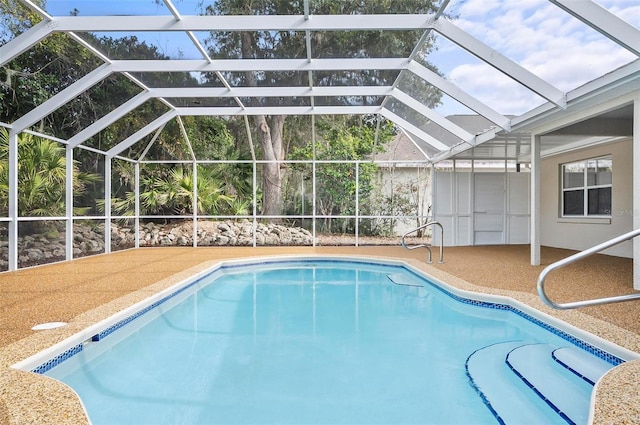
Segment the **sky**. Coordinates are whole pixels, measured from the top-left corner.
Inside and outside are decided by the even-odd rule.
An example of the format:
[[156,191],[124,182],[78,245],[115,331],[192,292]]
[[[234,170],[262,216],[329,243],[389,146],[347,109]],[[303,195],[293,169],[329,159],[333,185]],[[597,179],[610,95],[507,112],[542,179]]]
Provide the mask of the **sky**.
[[[638,58],[546,0],[451,0],[446,11],[458,26],[484,43],[562,91],[567,92]],[[518,115],[528,111],[546,101],[537,95],[441,36],[437,36],[438,49],[426,59],[439,68],[446,78],[500,113]],[[115,10],[126,10],[127,14],[167,14],[167,8],[150,0],[47,0],[48,9],[65,16],[76,4],[83,15],[98,14]],[[167,39],[165,35],[143,33],[138,36],[158,45],[161,51],[175,57],[175,45],[182,44],[180,52],[185,60],[202,58],[183,33],[174,34],[180,41]],[[595,0],[599,4],[635,26],[640,28],[640,0]],[[445,96],[443,105],[435,109],[442,115],[473,113],[461,104]],[[178,0],[173,3],[184,14],[196,13],[198,0]],[[200,38],[207,34],[195,34]]]
[[[459,17],[453,20],[460,27],[492,48],[545,80],[562,91],[566,92],[634,60],[636,56],[617,45],[546,0],[451,0],[447,12]],[[438,37],[438,52],[428,58],[452,82],[501,113],[519,115],[546,101],[442,37]],[[640,28],[640,0],[597,0],[599,4],[635,26]],[[444,115],[472,112],[450,99],[436,110]]]

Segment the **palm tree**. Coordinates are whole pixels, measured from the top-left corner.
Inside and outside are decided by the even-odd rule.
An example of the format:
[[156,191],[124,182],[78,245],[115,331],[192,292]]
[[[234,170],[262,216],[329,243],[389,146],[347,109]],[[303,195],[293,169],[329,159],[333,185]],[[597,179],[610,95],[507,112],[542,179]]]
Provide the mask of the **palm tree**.
[[[193,174],[189,168],[175,167],[165,174],[153,170],[148,174],[141,177],[140,188],[140,202],[141,214],[145,215],[154,214],[164,214],[187,215],[193,213]],[[198,167],[197,204],[198,213],[202,215],[212,215],[228,213],[235,214],[246,214],[248,210],[248,201],[240,202],[235,195],[226,193],[226,187],[219,177],[216,171],[207,167]],[[134,212],[135,196],[134,191],[126,191],[124,197],[112,198],[112,208],[119,216],[132,216]],[[104,202],[99,205],[104,210]]]
[[[26,133],[21,133],[18,138],[18,216],[63,216],[66,212],[65,198],[66,186],[66,171],[65,148],[56,142]],[[9,138],[8,131],[4,128],[0,128],[0,210],[6,214],[8,210],[9,194]],[[100,176],[93,173],[80,172],[77,161],[73,161],[73,193],[77,195],[86,193],[88,185],[99,181]],[[74,214],[84,214],[89,207],[74,207]]]

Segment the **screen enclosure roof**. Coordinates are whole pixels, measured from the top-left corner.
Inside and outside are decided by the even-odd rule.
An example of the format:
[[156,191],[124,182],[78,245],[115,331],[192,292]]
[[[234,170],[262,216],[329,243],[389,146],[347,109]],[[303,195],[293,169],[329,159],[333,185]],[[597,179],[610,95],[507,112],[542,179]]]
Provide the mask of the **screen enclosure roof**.
[[[12,61],[56,33],[63,33],[96,58],[96,68],[59,89],[33,109],[3,125],[15,132],[34,130],[34,124],[100,82],[115,75],[133,81],[141,91],[63,142],[77,147],[142,104],[153,101],[162,105],[157,115],[124,140],[104,151],[109,157],[124,155],[129,147],[181,116],[327,115],[368,115],[392,121],[431,162],[454,157],[526,161],[530,143],[528,129],[550,114],[566,111],[597,96],[611,96],[640,87],[640,6],[635,0],[536,0],[529,2],[489,0],[441,0],[419,11],[406,9],[417,2],[369,1],[351,9],[327,6],[327,0],[302,0],[277,8],[278,2],[264,1],[264,11],[221,13],[220,2],[193,0],[129,0],[125,1],[59,0],[16,0],[16,15],[34,14],[42,19],[14,37],[5,37],[0,47],[0,66],[10,67]],[[134,37],[152,48],[154,56],[134,55],[125,49],[107,49],[97,40]],[[226,34],[250,34],[261,43],[259,55],[247,55],[245,50],[220,48]],[[563,138],[550,135],[542,141],[551,150],[559,144],[577,141],[565,134]],[[631,106],[607,112],[610,117],[629,118],[634,113]],[[378,48],[372,40],[394,44],[389,48]],[[428,93],[436,93],[439,101],[432,105]],[[593,135],[580,134],[575,137],[585,139]],[[327,40],[335,46],[322,45]]]

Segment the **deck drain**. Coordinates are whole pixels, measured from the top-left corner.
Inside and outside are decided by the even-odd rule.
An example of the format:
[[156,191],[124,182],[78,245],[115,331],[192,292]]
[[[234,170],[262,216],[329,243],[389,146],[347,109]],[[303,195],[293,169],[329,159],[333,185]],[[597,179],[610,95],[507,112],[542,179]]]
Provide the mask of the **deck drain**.
[[36,331],[43,330],[53,329],[65,326],[68,324],[65,322],[47,322],[49,323],[44,323],[33,326],[32,329]]

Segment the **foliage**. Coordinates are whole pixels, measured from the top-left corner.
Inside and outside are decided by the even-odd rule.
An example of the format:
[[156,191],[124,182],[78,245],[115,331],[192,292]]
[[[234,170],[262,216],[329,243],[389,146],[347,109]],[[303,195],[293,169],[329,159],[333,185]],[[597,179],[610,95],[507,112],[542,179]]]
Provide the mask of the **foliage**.
[[[378,145],[375,144],[376,129],[372,122],[360,122],[356,119],[343,117],[332,120],[324,119],[317,125],[320,138],[314,146],[310,143],[301,148],[293,148],[289,159],[296,160],[312,160],[315,153],[315,159],[342,161],[356,161],[363,160],[372,155],[375,149],[382,150],[384,145],[393,137],[393,125],[385,120],[378,133]],[[339,215],[354,215],[356,189],[360,199],[366,200],[372,192],[376,168],[375,164],[365,162],[358,164],[358,187],[356,187],[356,171],[354,163],[338,162],[316,164],[316,202],[317,214],[324,216]],[[325,218],[325,230],[331,230],[333,219]],[[295,164],[291,167],[300,170],[301,165]],[[348,225],[343,222],[343,233]]]
[[[422,35],[423,31],[376,31],[331,31],[309,33],[312,58],[324,58],[343,57],[352,58],[409,56],[418,40]],[[281,59],[286,58],[307,58],[306,32],[300,31],[270,31],[236,32],[212,31],[205,43],[211,57],[222,59],[235,58]],[[396,71],[374,70],[359,72],[313,72],[313,83],[306,72],[270,72],[258,71],[240,73],[222,72],[223,76],[231,86],[301,86],[356,85],[391,85],[398,75]],[[264,164],[262,174],[264,195],[262,212],[266,215],[278,215],[282,213],[282,189],[286,171],[277,161],[282,161],[288,156],[282,136],[286,133],[284,116],[255,116],[254,121],[257,140],[261,149],[262,159],[274,162]],[[310,14],[414,13],[431,13],[436,9],[432,1],[408,0],[365,2],[358,0],[311,2]],[[301,3],[282,0],[266,0],[258,2],[248,2],[244,0],[220,0],[205,6],[202,2],[202,15],[252,15],[299,14],[302,8]],[[252,99],[252,106],[269,105],[289,106],[299,104],[300,99],[276,98]],[[345,105],[360,104],[377,104],[381,99],[366,97],[345,97],[339,100]],[[422,86],[432,94],[420,98],[429,100],[428,106],[433,106],[439,102],[440,94],[429,86]],[[421,52],[422,57],[430,51],[433,39],[428,39]]]
[[[188,215],[193,214],[193,197],[194,187],[192,167],[184,166],[168,167],[148,166],[141,175],[140,182],[140,209],[141,215]],[[230,195],[224,186],[215,168],[198,166],[197,171],[197,209],[199,215],[214,215],[225,214],[238,215],[247,214],[249,201],[240,199],[234,195]],[[135,209],[135,194],[131,187],[122,196],[112,198],[112,207],[115,214],[121,216],[133,216]],[[121,172],[120,176],[127,172],[125,167]],[[125,185],[131,185],[130,179]],[[104,210],[104,202],[100,206]]]
[[[42,19],[39,15],[23,5],[19,0],[0,0],[0,44],[3,44],[12,38],[19,35],[41,21]],[[45,0],[34,0],[33,3],[42,8]]]
[[[56,142],[26,133],[21,133],[18,138],[18,179],[20,186],[18,193],[18,213],[23,216],[66,216],[65,198],[66,178],[66,171],[65,148]],[[9,136],[7,130],[0,127],[0,210],[8,211],[9,193]],[[79,172],[78,161],[73,161],[73,194],[82,194],[86,189],[88,184],[96,182],[99,178],[98,174]],[[87,208],[75,207],[74,214],[82,214]]]
[[[239,145],[229,129],[227,120],[215,117],[183,117],[184,125],[196,158],[200,159],[234,161],[250,158],[246,145]],[[252,193],[252,180],[253,168],[250,162],[233,164],[227,163],[219,163],[215,165],[216,170],[215,175],[220,181],[220,185],[224,186],[229,193],[244,199],[251,197]]]
[[[376,190],[371,194],[371,201],[367,203],[367,207],[363,214],[383,216],[415,217],[415,228],[419,227],[429,221],[430,207],[426,193],[429,184],[427,168],[417,168],[415,177],[407,179],[400,179],[397,183],[396,178],[397,169],[394,165],[383,173],[389,180],[389,184],[386,188],[383,183],[376,186]],[[366,231],[370,234],[379,234],[387,236],[395,235],[396,231],[397,219],[389,218],[381,218],[371,221],[369,227]],[[415,234],[419,237],[423,236],[425,229],[421,229]]]
[[[0,121],[11,123],[101,65],[101,61],[79,43],[63,34],[55,33],[0,68]],[[259,199],[252,199],[251,164],[211,167],[212,187],[224,190],[224,195],[233,198],[237,209],[244,210],[255,201],[266,215],[282,214],[282,189],[287,169],[282,163],[293,149],[302,149],[311,138],[307,117],[288,117],[280,116],[254,116],[254,139],[260,148],[256,154],[257,158],[274,161],[261,166],[262,185]],[[253,72],[202,73],[198,79],[193,73],[140,73],[132,76],[151,87],[195,87],[220,84],[218,77],[222,75],[231,86],[391,85],[399,75],[396,71],[377,70],[358,72],[314,72],[312,83],[308,72],[269,72],[257,70]],[[38,131],[68,139],[141,91],[129,77],[111,75],[37,123]],[[408,57],[423,31],[330,31],[326,32],[309,32],[312,58]],[[205,44],[212,58],[306,58],[308,52],[304,31],[211,31]],[[237,133],[244,132],[244,123],[238,119],[200,118],[186,117],[183,123],[197,158],[230,160],[249,157],[246,144],[239,145]],[[189,201],[181,194],[179,180],[187,186],[190,170],[165,166],[163,171],[149,169],[143,180],[146,193],[145,209],[149,211],[186,211],[190,206],[178,206],[175,200]],[[434,1],[410,0],[364,2],[357,0],[310,2],[310,14],[430,13],[435,10]],[[87,141],[87,145],[103,150],[109,149],[167,110],[167,106],[157,100],[151,100],[132,111]],[[237,14],[260,15],[301,13],[302,3],[282,0],[263,0],[256,2],[241,0],[219,0],[215,2],[201,2],[201,13],[209,15]],[[168,59],[157,47],[135,37],[97,37],[90,33],[79,33],[86,42],[111,57],[133,59]],[[0,40],[9,40],[33,26],[41,18],[14,0],[0,0]],[[168,124],[147,153],[147,159],[192,159],[179,127],[173,122]],[[339,193],[351,191],[338,178],[348,171],[336,169],[332,178],[330,167],[324,167],[328,175],[324,185],[335,199],[321,198],[323,211],[346,211],[352,207],[340,202]],[[325,133],[322,129],[320,152],[339,139],[355,144],[353,151],[336,149],[336,153],[348,157],[366,155],[357,151],[367,144],[356,131]],[[270,105],[296,106],[305,100],[273,97],[250,99],[251,106]],[[420,88],[415,97],[428,106],[435,106],[440,100],[440,94],[428,85],[415,86]],[[76,156],[82,168],[102,172],[103,163],[81,149]],[[339,98],[341,104],[379,104],[379,97],[360,96]],[[146,138],[128,149],[123,155],[138,159],[150,139]],[[130,211],[131,204],[126,191],[114,197],[122,206],[122,211]],[[416,59],[423,62],[434,41],[430,38]],[[371,125],[364,125],[365,131],[372,132]],[[159,194],[166,189],[176,193]],[[98,197],[88,193],[86,200]],[[189,101],[175,98],[172,102]]]
[[[248,213],[252,197],[252,178],[253,168],[251,163],[215,163],[198,165],[198,210],[201,215],[234,214],[244,215]],[[181,165],[147,165],[141,172],[140,190],[141,214],[146,215],[193,214],[193,192],[192,167]],[[184,127],[193,152],[198,159],[234,161],[246,157],[246,153],[237,147],[235,139],[228,129],[224,119],[213,117],[183,117]],[[132,167],[125,163],[115,162],[112,172],[114,177],[113,187],[117,188],[112,200],[112,206],[117,215],[125,216],[134,215],[135,200],[133,183],[134,179]],[[178,125],[168,127],[155,144],[162,144],[154,153],[148,152],[147,157],[154,159],[175,159],[188,160],[192,158]],[[183,150],[176,150],[179,145]]]

